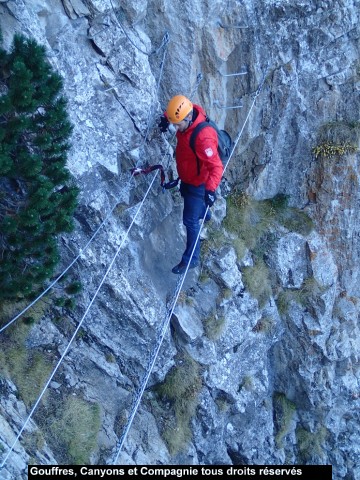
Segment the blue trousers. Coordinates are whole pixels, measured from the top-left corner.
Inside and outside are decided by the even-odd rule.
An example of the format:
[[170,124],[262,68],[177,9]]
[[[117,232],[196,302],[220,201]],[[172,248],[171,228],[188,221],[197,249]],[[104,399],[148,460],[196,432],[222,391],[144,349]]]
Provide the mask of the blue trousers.
[[[190,263],[196,265],[199,263],[200,255],[200,242],[197,238],[199,233],[200,228],[199,219],[203,218],[206,212],[205,197],[205,185],[195,186],[181,182],[180,188],[180,192],[184,200],[183,223],[186,227],[187,235],[186,248],[182,257],[182,261],[187,264],[189,261],[194,248],[194,252]],[[211,216],[210,210],[208,210],[205,220],[209,220]]]

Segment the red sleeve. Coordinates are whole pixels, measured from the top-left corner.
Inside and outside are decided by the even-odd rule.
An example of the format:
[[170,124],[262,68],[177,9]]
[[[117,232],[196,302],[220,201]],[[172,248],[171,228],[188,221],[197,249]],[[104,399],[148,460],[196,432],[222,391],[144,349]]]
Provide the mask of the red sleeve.
[[215,191],[221,180],[223,172],[223,165],[218,153],[218,140],[216,131],[211,127],[206,127],[199,132],[195,145],[197,155],[201,163],[201,168],[204,168],[208,172],[205,182],[205,186],[206,190]]

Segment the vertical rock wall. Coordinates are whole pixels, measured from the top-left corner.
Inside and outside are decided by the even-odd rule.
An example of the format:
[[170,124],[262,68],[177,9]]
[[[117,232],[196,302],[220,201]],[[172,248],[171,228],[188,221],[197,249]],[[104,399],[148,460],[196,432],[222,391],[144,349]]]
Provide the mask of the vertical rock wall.
[[[184,93],[204,105],[209,114],[235,136],[247,122],[223,183],[214,218],[222,239],[204,258],[202,277],[195,272],[189,275],[142,402],[118,462],[125,464],[157,463],[210,464],[333,463],[335,478],[358,479],[359,401],[358,188],[358,152],[315,159],[311,149],[326,142],[359,144],[359,4],[358,0],[304,1],[199,1],[169,2],[70,0],[7,0],[0,2],[0,21],[5,47],[10,45],[14,31],[31,36],[46,46],[50,63],[62,74],[74,129],[69,165],[82,190],[75,233],[63,238],[63,267],[70,262],[105,218],[106,224],[90,247],[83,253],[73,273],[85,287],[75,310],[68,312],[50,307],[27,334],[27,351],[46,353],[49,366],[55,366],[123,240],[124,245],[50,388],[25,435],[43,439],[34,443],[21,439],[1,473],[5,479],[26,478],[26,463],[67,463],[73,458],[65,439],[56,441],[51,424],[66,418],[71,432],[70,397],[97,407],[99,426],[95,429],[96,445],[88,444],[89,463],[111,463],[135,394],[142,380],[177,280],[169,272],[183,250],[184,234],[181,225],[181,201],[176,194],[161,194],[157,177],[143,207],[140,203],[153,177],[129,178],[129,167],[162,162],[172,171],[174,167],[168,142],[155,128],[156,119],[172,94]],[[225,215],[225,195],[240,190],[259,202],[280,193],[288,195],[290,204],[313,218],[315,228],[311,233],[283,228],[265,257],[277,283],[264,303],[255,296],[244,279],[246,268],[254,266],[255,256],[248,250],[240,256],[220,222]],[[195,394],[187,400],[190,433],[184,448],[178,448],[165,435],[180,429],[173,423],[175,399],[162,402],[154,387],[167,378],[172,366],[195,380],[188,386]],[[2,396],[0,438],[6,452],[31,406],[12,377],[3,371],[0,377]],[[264,78],[264,87],[249,117],[255,91]],[[45,421],[50,411],[55,421]],[[3,341],[12,342],[10,332]]]

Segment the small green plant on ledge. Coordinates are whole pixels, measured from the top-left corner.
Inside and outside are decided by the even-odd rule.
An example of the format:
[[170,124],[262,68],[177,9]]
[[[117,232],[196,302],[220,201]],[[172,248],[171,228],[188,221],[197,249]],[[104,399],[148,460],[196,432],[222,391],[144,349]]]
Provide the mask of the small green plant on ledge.
[[300,288],[294,289],[285,289],[280,292],[276,300],[277,307],[280,315],[284,316],[288,314],[290,308],[291,302],[295,302],[308,310],[313,311],[315,305],[318,303],[321,296],[328,289],[318,284],[318,283],[314,277],[308,277],[303,282]]
[[227,214],[224,220],[224,227],[233,234],[236,242],[235,248],[237,252],[244,252],[247,248],[251,250],[255,248],[258,240],[274,223],[276,212],[276,208],[272,202],[268,200],[262,201],[256,201],[243,193],[236,191],[227,198]]
[[77,395],[69,395],[60,401],[58,397],[52,396],[38,414],[38,420],[45,438],[50,447],[55,446],[61,453],[63,463],[70,463],[78,465],[89,463],[91,455],[98,447],[98,436],[101,426],[101,409],[99,403],[92,403]]
[[215,341],[219,339],[223,333],[225,328],[225,318],[220,316],[216,315],[216,312],[212,312],[203,322],[205,334],[209,340]]
[[269,199],[258,201],[236,190],[227,197],[227,214],[223,224],[225,228],[230,234],[230,238],[238,255],[238,260],[242,259],[247,249],[252,256],[253,264],[242,268],[243,281],[246,288],[252,296],[258,300],[260,308],[264,307],[268,300],[278,289],[277,280],[267,263],[267,257],[272,253],[284,231],[284,226],[288,231],[298,233],[304,236],[308,235],[313,229],[314,225],[311,219],[304,211],[288,205],[288,197],[283,194],[279,194]]
[[25,404],[29,408],[33,405],[37,398],[40,391],[43,387],[52,370],[52,365],[48,354],[38,351],[33,351],[28,349],[20,343],[15,343],[10,346],[0,342],[0,375],[6,377],[10,377],[17,387],[19,397]]
[[245,285],[249,291],[252,296],[258,300],[260,307],[263,307],[272,294],[270,274],[269,269],[265,263],[265,262],[259,259],[254,265],[255,266],[244,267],[242,271],[243,275],[243,280]]
[[270,335],[273,331],[275,327],[275,323],[273,319],[269,316],[265,316],[260,319],[252,329],[252,332],[257,333],[269,334]]
[[250,375],[245,375],[242,380],[237,391],[240,392],[243,390],[250,392],[254,390],[254,378]]
[[311,432],[299,426],[296,430],[296,437],[298,449],[299,460],[303,463],[307,463],[311,461],[319,459],[324,460],[325,456],[324,448],[323,447],[325,443],[329,433],[325,426],[320,426],[315,432]]
[[292,421],[296,412],[296,407],[294,403],[285,396],[285,394],[279,392],[275,392],[273,396],[273,402],[277,427],[277,433],[275,437],[275,442],[278,449],[283,448],[283,441],[286,436],[290,433]]
[[327,143],[322,143],[312,148],[312,152],[316,158],[321,157],[329,159],[333,157],[340,156],[350,153],[354,153],[358,151],[358,146],[348,143],[336,144],[329,142],[325,142]]
[[162,435],[172,456],[182,451],[191,440],[192,436],[190,426],[190,422],[194,415],[199,401],[198,398],[202,388],[201,369],[200,365],[187,354],[183,354],[177,360],[177,365],[170,370],[163,383],[159,384],[156,388],[157,394],[164,400],[170,401],[175,415],[169,419],[164,427]]

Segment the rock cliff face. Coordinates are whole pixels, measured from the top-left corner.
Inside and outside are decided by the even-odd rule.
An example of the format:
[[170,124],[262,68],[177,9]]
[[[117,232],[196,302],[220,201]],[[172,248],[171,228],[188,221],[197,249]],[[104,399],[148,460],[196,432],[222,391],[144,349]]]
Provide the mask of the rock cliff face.
[[[162,194],[156,174],[131,178],[129,168],[162,162],[168,173],[174,172],[171,135],[160,135],[155,122],[170,96],[181,92],[190,96],[235,137],[245,127],[221,185],[212,221],[202,245],[202,266],[187,276],[134,420],[116,462],[120,464],[333,464],[334,478],[359,479],[360,429],[359,232],[359,182],[360,2],[356,0],[186,1],[50,0],[0,0],[0,21],[4,46],[9,48],[14,32],[20,32],[45,45],[50,63],[62,74],[74,129],[69,165],[82,190],[75,231],[62,239],[63,269],[74,259],[103,221],[104,225],[68,274],[84,285],[72,309],[54,303],[57,287],[31,310],[36,322],[30,327],[20,319],[1,334],[0,456],[3,460],[80,322],[79,331],[34,414],[1,471],[2,480],[26,478],[26,464],[113,463],[118,444],[153,355],[177,285],[169,269],[180,260],[185,238],[181,222],[181,200],[177,192]],[[3,324],[20,310],[20,305],[5,305]],[[248,117],[256,90],[263,79],[263,87]],[[109,274],[102,280],[117,252]]]

